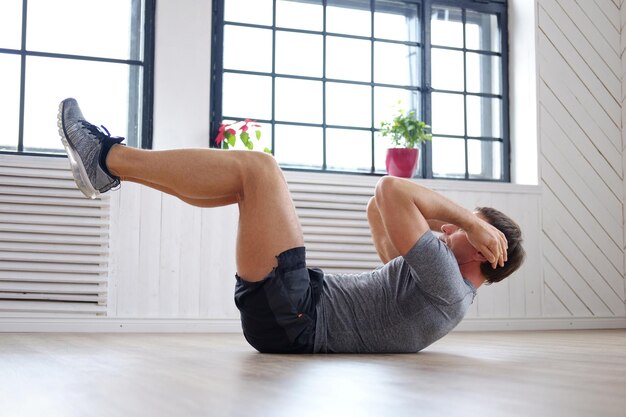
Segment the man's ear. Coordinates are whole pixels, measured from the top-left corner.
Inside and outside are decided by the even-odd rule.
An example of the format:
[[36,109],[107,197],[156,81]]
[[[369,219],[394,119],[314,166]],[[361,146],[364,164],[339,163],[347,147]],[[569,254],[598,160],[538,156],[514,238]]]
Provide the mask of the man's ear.
[[476,251],[473,257],[474,260],[482,262],[486,262],[487,260],[481,252],[477,251]]

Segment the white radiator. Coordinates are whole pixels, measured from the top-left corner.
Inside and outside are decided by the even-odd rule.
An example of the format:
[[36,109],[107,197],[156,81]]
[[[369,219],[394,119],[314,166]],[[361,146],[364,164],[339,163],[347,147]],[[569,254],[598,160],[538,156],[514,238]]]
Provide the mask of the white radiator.
[[372,242],[366,215],[367,202],[373,195],[377,177],[364,177],[355,181],[355,176],[348,177],[340,174],[321,174],[303,173],[291,171],[285,174],[302,225],[307,253],[307,266],[318,267],[329,273],[344,273],[369,271],[381,265]]
[[93,200],[86,199],[76,187],[65,158],[0,155],[0,317],[22,317],[60,315],[81,316],[106,315],[107,297],[107,275],[109,224],[109,196]]

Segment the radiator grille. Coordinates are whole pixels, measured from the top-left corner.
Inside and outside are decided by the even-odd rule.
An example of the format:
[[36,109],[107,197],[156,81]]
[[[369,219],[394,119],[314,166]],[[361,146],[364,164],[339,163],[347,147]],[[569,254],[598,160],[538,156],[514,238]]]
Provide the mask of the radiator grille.
[[105,315],[107,303],[107,274],[109,222],[109,201],[108,196],[93,200],[86,199],[76,188],[66,159],[7,155],[0,155],[0,315],[19,317],[40,316],[54,314],[87,316],[92,315]]
[[374,179],[367,177],[355,183],[352,176],[349,185],[342,175],[325,174],[321,175],[314,175],[307,173],[288,172],[286,175],[290,190],[302,225],[307,253],[307,265],[314,267],[318,267],[329,273],[353,273],[369,271],[381,265],[373,245],[366,215],[366,206],[374,191]]

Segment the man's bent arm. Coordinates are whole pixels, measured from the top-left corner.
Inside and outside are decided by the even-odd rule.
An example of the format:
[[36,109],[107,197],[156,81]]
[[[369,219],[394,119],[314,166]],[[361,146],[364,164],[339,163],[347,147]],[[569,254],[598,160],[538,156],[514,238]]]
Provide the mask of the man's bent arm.
[[405,255],[413,246],[430,228],[426,219],[437,219],[444,222],[454,224],[466,231],[469,241],[495,268],[497,264],[503,265],[506,255],[506,239],[500,231],[468,210],[454,203],[443,196],[429,189],[409,180],[389,176],[381,178],[376,187],[376,201],[386,231],[390,241],[400,254]]

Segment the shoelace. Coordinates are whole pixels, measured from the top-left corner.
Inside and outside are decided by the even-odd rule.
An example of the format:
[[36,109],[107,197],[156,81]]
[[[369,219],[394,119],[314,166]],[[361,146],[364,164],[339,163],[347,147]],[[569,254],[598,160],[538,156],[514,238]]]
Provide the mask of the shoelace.
[[106,127],[102,125],[99,127],[92,124],[84,120],[80,120],[81,124],[93,135],[100,140],[102,135],[113,140],[120,142],[126,138],[120,137],[112,137],[110,133]]

